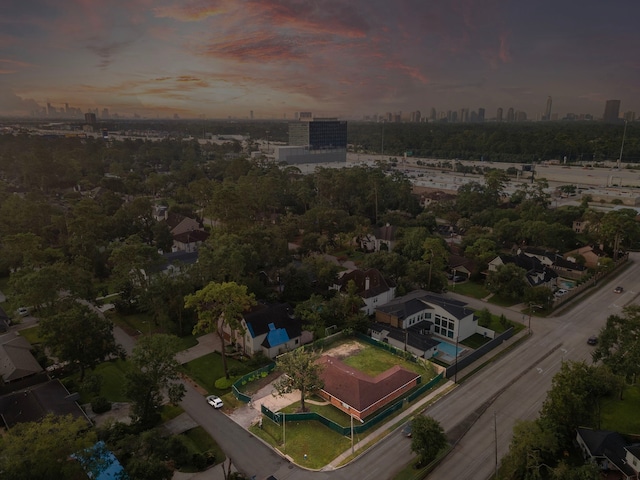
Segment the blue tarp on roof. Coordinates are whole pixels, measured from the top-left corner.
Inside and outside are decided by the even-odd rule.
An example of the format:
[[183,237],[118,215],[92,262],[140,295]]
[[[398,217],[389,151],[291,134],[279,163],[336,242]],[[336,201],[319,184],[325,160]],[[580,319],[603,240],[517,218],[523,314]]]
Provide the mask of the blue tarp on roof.
[[[128,478],[124,469],[115,456],[111,451],[107,449],[104,442],[100,441],[88,450],[93,451],[91,455],[99,455],[98,463],[101,470],[99,474],[95,478],[95,480],[120,480]],[[88,477],[92,479],[94,478],[92,471],[87,471]],[[89,465],[82,465],[86,470]],[[77,458],[74,454],[72,457]]]
[[270,347],[275,347],[284,344],[290,340],[290,339],[285,328],[274,329],[270,329],[267,335],[266,340]]

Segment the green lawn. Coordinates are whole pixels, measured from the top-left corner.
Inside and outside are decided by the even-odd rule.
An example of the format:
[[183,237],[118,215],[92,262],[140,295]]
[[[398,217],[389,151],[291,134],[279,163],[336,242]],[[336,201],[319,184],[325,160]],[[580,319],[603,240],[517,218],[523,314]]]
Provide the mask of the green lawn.
[[[428,380],[435,375],[431,365],[427,362],[419,364],[405,360],[398,356],[394,355],[387,351],[362,342],[357,342],[360,347],[359,351],[355,354],[343,359],[344,363],[365,373],[371,376],[375,376],[386,371],[396,365],[399,365],[406,369],[422,375]],[[428,367],[427,371],[424,365]],[[353,343],[353,340],[348,341]]]
[[[254,426],[250,428],[251,432],[268,443],[277,447],[291,457],[299,465],[313,469],[318,469],[326,465],[338,456],[350,448],[351,442],[350,438],[344,437],[318,422],[313,421],[303,422],[286,422],[285,433],[287,445],[283,445],[283,428],[264,416],[261,428]],[[356,434],[355,443],[362,439]],[[362,434],[363,439],[367,434]]]
[[[218,395],[223,395],[231,389],[220,390],[215,387],[215,381],[224,376],[221,354],[213,352],[204,356],[182,365],[186,373],[210,393]],[[231,358],[227,357],[227,364],[230,371],[236,376],[240,376],[252,371],[256,368],[249,365]]]
[[506,297],[498,294],[494,294],[488,301],[490,303],[496,305],[505,307],[509,307],[519,303],[519,302],[510,297]]
[[[179,437],[183,443],[191,453],[199,453],[203,454],[210,451],[215,457],[215,465],[219,464],[225,461],[226,457],[223,451],[206,431],[202,427],[198,426],[179,435]],[[184,472],[195,472],[196,470],[191,467],[187,467],[180,470]]]
[[43,339],[39,335],[39,327],[37,324],[36,326],[25,329],[19,331],[20,335],[27,339],[32,345],[35,345],[41,343]]
[[124,376],[130,367],[128,362],[119,359],[114,361],[105,362],[97,366],[94,372],[102,377],[102,382],[100,394],[112,402],[127,402],[128,400],[124,393]]
[[[127,315],[123,315],[115,311],[110,311],[107,316],[114,324],[119,326],[129,334],[132,335],[141,334],[145,335],[159,333],[166,333],[161,326],[154,324],[149,314],[145,313],[136,313]],[[197,338],[191,335],[179,337],[180,341],[180,350],[184,350],[197,344]]]
[[628,386],[624,391],[623,396],[623,400],[619,400],[617,395],[603,400],[602,404],[601,429],[616,431],[622,434],[637,434],[640,430],[640,417],[637,412],[640,411],[640,384],[633,386]]
[[467,282],[456,284],[454,289],[453,284],[449,288],[450,290],[463,295],[478,299],[486,298],[490,293],[485,287],[484,285],[471,281],[467,281]]
[[[350,416],[344,412],[329,404],[325,405],[318,405],[306,402],[305,405],[308,411],[316,413],[336,423],[341,426],[346,427],[350,426]],[[298,401],[282,409],[286,413],[295,413],[300,411],[301,403]]]
[[184,412],[183,408],[177,405],[166,404],[161,407],[161,413],[160,411],[161,418],[161,422],[163,423],[177,417]]

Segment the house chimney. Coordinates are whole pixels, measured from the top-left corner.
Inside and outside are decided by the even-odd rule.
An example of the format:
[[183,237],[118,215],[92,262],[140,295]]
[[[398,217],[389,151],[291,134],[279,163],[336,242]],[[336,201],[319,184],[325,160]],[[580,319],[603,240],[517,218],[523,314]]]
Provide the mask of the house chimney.
[[364,290],[367,291],[370,289],[370,277],[366,277],[365,280],[365,286]]

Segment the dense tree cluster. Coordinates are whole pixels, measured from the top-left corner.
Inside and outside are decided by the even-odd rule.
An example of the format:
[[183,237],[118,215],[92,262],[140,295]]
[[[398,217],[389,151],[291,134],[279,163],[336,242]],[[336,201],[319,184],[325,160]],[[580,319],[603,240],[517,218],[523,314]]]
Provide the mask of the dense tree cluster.
[[[623,133],[623,126],[592,122],[561,122],[520,124],[516,123],[456,124],[429,123],[423,124],[378,124],[349,122],[349,139],[355,149],[364,153],[382,153],[393,156],[408,155],[425,158],[520,162],[529,163],[543,160],[567,158],[570,162],[598,162],[618,159]],[[624,160],[633,163],[640,161],[640,144],[638,132],[640,128],[636,123],[628,124],[624,150]]]

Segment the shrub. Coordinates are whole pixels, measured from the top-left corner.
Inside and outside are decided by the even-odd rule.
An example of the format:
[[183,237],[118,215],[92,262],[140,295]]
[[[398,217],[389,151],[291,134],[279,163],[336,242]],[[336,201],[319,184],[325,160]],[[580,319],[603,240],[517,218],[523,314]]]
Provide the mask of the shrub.
[[110,401],[108,401],[104,396],[98,396],[93,399],[91,403],[91,407],[94,413],[98,414],[106,412],[111,410],[112,405]]
[[215,383],[215,387],[220,390],[225,390],[230,388],[237,379],[236,377],[230,377],[228,380],[226,377],[222,377],[218,379],[217,379]]
[[200,470],[204,470],[207,466],[207,459],[204,454],[198,453],[194,453],[191,458],[191,463],[196,469]]

